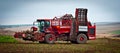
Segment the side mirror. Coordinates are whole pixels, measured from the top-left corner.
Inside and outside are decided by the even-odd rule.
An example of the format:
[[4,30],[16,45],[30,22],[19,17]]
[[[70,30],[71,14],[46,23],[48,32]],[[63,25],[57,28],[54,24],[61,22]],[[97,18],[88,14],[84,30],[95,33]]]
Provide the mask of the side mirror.
[[33,22],[33,26],[34,26],[36,22],[37,21]]

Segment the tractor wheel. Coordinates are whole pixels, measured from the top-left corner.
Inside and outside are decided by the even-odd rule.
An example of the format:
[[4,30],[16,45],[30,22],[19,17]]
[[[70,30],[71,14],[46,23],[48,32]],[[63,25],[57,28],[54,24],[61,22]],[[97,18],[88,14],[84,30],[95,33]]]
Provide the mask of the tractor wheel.
[[82,44],[87,42],[87,36],[86,35],[81,33],[81,34],[78,35],[77,38],[76,42],[79,44],[82,43]]
[[45,42],[49,44],[51,44],[55,42],[55,36],[52,34],[49,34],[45,35]]

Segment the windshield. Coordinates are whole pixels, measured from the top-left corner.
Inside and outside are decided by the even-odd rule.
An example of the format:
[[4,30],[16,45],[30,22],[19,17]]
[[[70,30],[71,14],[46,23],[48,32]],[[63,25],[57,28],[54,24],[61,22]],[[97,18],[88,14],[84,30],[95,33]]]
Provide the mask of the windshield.
[[43,21],[39,21],[38,24],[39,30],[40,32],[44,32],[46,28],[47,29],[49,26],[50,28],[50,22],[49,21],[41,20]]

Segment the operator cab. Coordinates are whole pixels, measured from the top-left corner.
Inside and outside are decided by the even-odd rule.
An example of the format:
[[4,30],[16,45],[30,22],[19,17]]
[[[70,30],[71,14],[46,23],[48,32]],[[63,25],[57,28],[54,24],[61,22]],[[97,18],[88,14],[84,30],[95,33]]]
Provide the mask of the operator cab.
[[45,32],[45,28],[46,29],[50,27],[50,21],[48,20],[38,20],[40,19],[37,20],[39,31],[41,32]]

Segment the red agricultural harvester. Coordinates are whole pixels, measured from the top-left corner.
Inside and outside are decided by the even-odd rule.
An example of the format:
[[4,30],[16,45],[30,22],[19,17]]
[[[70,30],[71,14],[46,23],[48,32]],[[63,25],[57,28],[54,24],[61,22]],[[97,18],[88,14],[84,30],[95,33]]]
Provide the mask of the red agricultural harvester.
[[[91,23],[92,22],[88,22],[87,17],[87,9],[83,8],[76,8],[75,14],[75,18],[70,14],[66,14],[59,18],[56,17],[52,19],[37,19],[37,21],[33,23],[33,28],[32,26],[30,31],[18,32],[17,31],[14,35],[15,38],[22,38],[24,40],[35,41],[39,41],[41,43],[46,42],[44,43],[49,43],[49,44],[53,43],[58,40],[69,41],[72,43],[79,43],[77,44],[82,43],[86,43],[88,39],[89,40],[93,40],[96,39],[96,27],[95,23],[93,26]],[[36,22],[38,26],[36,27],[34,26],[35,24]]]

